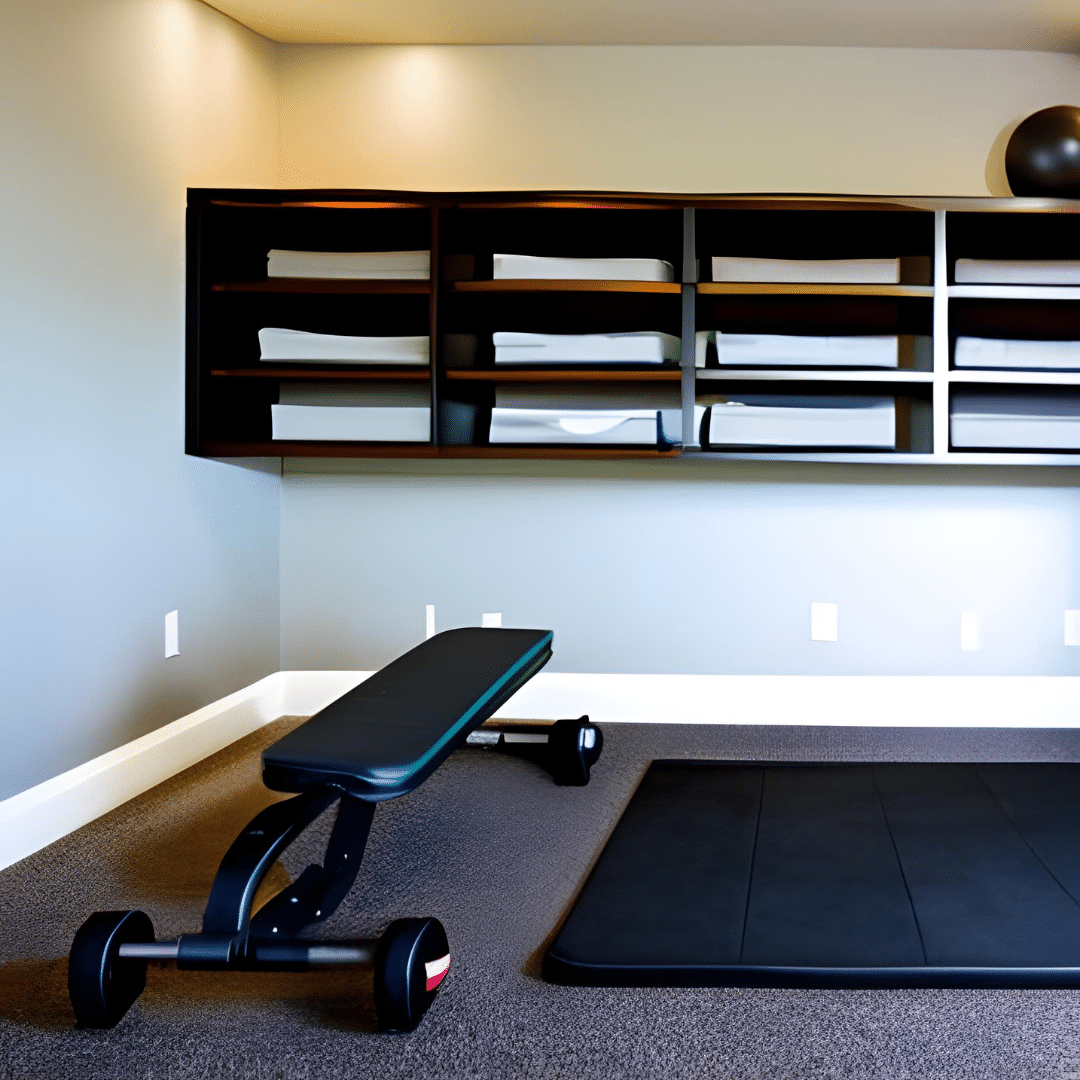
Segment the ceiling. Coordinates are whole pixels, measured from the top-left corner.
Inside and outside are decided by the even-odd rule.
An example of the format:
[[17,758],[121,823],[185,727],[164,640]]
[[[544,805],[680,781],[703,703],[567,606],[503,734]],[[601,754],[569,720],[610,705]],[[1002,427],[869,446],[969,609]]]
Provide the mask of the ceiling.
[[289,43],[655,45],[660,44],[869,46],[1043,50],[1065,52],[1080,49],[1080,0],[747,0],[308,0],[206,0],[210,5],[272,40]]

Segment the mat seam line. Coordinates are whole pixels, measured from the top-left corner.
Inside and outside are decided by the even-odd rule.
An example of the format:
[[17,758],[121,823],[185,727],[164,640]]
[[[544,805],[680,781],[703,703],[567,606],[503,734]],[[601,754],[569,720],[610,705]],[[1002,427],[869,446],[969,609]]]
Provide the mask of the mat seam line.
[[1027,848],[1052,879],[1076,906],[1080,907],[1080,901],[1061,881],[1029,841],[1000,801],[995,793],[983,776],[980,767],[976,765],[975,770],[981,784],[1004,817]]
[[744,918],[740,944],[739,965],[743,962],[754,871],[756,863],[756,855],[764,798],[764,787],[766,771],[765,767],[759,765],[760,772],[759,799],[753,842],[750,866],[747,881],[747,889],[744,910]]
[[871,778],[879,804],[905,889],[922,950],[924,966],[929,966],[924,937],[900,854],[897,845],[876,775],[876,765],[870,765]]

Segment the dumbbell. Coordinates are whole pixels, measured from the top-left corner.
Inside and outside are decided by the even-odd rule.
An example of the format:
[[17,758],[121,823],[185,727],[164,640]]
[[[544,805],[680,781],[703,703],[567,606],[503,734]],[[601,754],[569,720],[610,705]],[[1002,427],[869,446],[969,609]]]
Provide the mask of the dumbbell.
[[577,719],[564,719],[549,723],[501,723],[486,725],[468,735],[467,744],[486,748],[528,759],[550,772],[557,785],[583,786],[589,783],[591,766],[599,759],[603,745],[602,731],[585,715]]
[[178,968],[280,971],[301,971],[333,966],[373,966],[375,1005],[380,1031],[412,1032],[430,1005],[451,964],[446,932],[436,918],[407,918],[394,921],[378,939],[335,942],[321,940],[249,938],[241,954],[221,935],[184,935],[172,942],[155,942],[152,921],[143,911],[100,911],[90,916],[76,934],[69,955],[68,978],[69,994],[79,1025],[88,1028],[113,1028],[144,990],[148,961],[176,961]]

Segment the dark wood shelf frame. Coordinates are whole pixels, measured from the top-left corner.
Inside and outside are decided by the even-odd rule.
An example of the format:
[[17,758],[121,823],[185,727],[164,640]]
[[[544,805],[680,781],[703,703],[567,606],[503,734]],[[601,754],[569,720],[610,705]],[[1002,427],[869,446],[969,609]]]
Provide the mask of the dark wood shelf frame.
[[[603,192],[513,192],[429,193],[393,191],[192,189],[187,207],[187,453],[215,457],[267,456],[441,459],[664,459],[956,463],[1080,464],[1080,452],[951,451],[947,437],[948,386],[978,384],[980,372],[950,371],[951,346],[958,330],[1013,324],[1034,336],[1072,338],[1075,301],[1065,294],[948,296],[957,256],[1071,258],[1062,248],[1080,235],[1080,203],[1066,200],[889,198],[818,195],[698,195]],[[895,394],[931,410],[935,446],[914,451],[778,447],[697,449],[691,431],[697,397],[736,383],[742,373],[747,393]],[[484,414],[498,384],[680,385],[687,449],[613,446],[487,446]],[[351,385],[428,382],[433,430],[427,444],[272,440],[269,411],[281,384],[293,380]],[[925,357],[893,383],[885,369],[696,369],[696,331],[729,328],[728,332],[932,335],[932,367]],[[503,320],[540,332],[602,332],[647,327],[681,334],[683,349],[679,365],[490,367],[490,343],[471,360],[441,352],[463,334],[484,337]],[[429,366],[258,363],[256,342],[246,343],[268,302],[259,297],[297,298],[282,309],[305,330],[339,333],[429,333]],[[896,247],[879,253],[901,258],[901,285],[712,281],[706,261],[714,254],[809,258],[876,257],[883,238]],[[261,279],[260,256],[272,247],[301,248],[312,250],[414,250],[427,245],[432,254],[430,279]],[[492,251],[626,257],[663,257],[674,265],[677,282],[574,279],[490,279]],[[439,445],[444,396],[446,410],[463,405],[480,410],[475,445]],[[984,381],[1016,389],[1074,389],[1080,373],[994,372]],[[538,238],[538,248],[488,243],[500,233],[503,211],[519,223],[505,235]],[[556,222],[554,240],[522,221]],[[474,270],[461,270],[461,251],[477,253]],[[768,236],[756,243],[752,221],[767,222]],[[481,243],[462,222],[483,222]],[[739,250],[720,250],[720,238],[734,236]],[[600,231],[595,251],[581,221]],[[634,239],[635,222],[640,222],[646,242]],[[800,222],[806,235],[785,235]]]

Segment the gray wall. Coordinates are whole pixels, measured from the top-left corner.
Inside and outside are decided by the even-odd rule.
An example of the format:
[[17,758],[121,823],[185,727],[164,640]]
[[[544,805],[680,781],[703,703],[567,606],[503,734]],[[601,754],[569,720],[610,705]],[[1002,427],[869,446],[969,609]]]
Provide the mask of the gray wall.
[[[1080,496],[1072,470],[807,466],[683,462],[630,465],[559,463],[371,463],[350,474],[299,462],[288,464],[282,491],[282,648],[284,668],[374,668],[423,638],[425,604],[435,603],[438,629],[479,624],[483,612],[503,612],[504,625],[552,628],[556,646],[552,671],[772,674],[1080,674],[1080,649],[1063,646],[1064,609],[1080,607]],[[811,642],[808,607],[814,600],[839,604],[839,642]],[[960,651],[960,612],[978,611],[983,638],[980,652]]]
[[[276,175],[276,106],[270,46],[195,0],[3,0],[0,21],[0,362],[4,371],[0,399],[2,522],[0,526],[0,672],[5,700],[0,719],[0,799],[59,773],[276,670],[279,662],[278,557],[279,463],[242,467],[183,456],[184,206],[189,183],[268,184]],[[179,609],[181,655],[164,660],[164,615]]]

